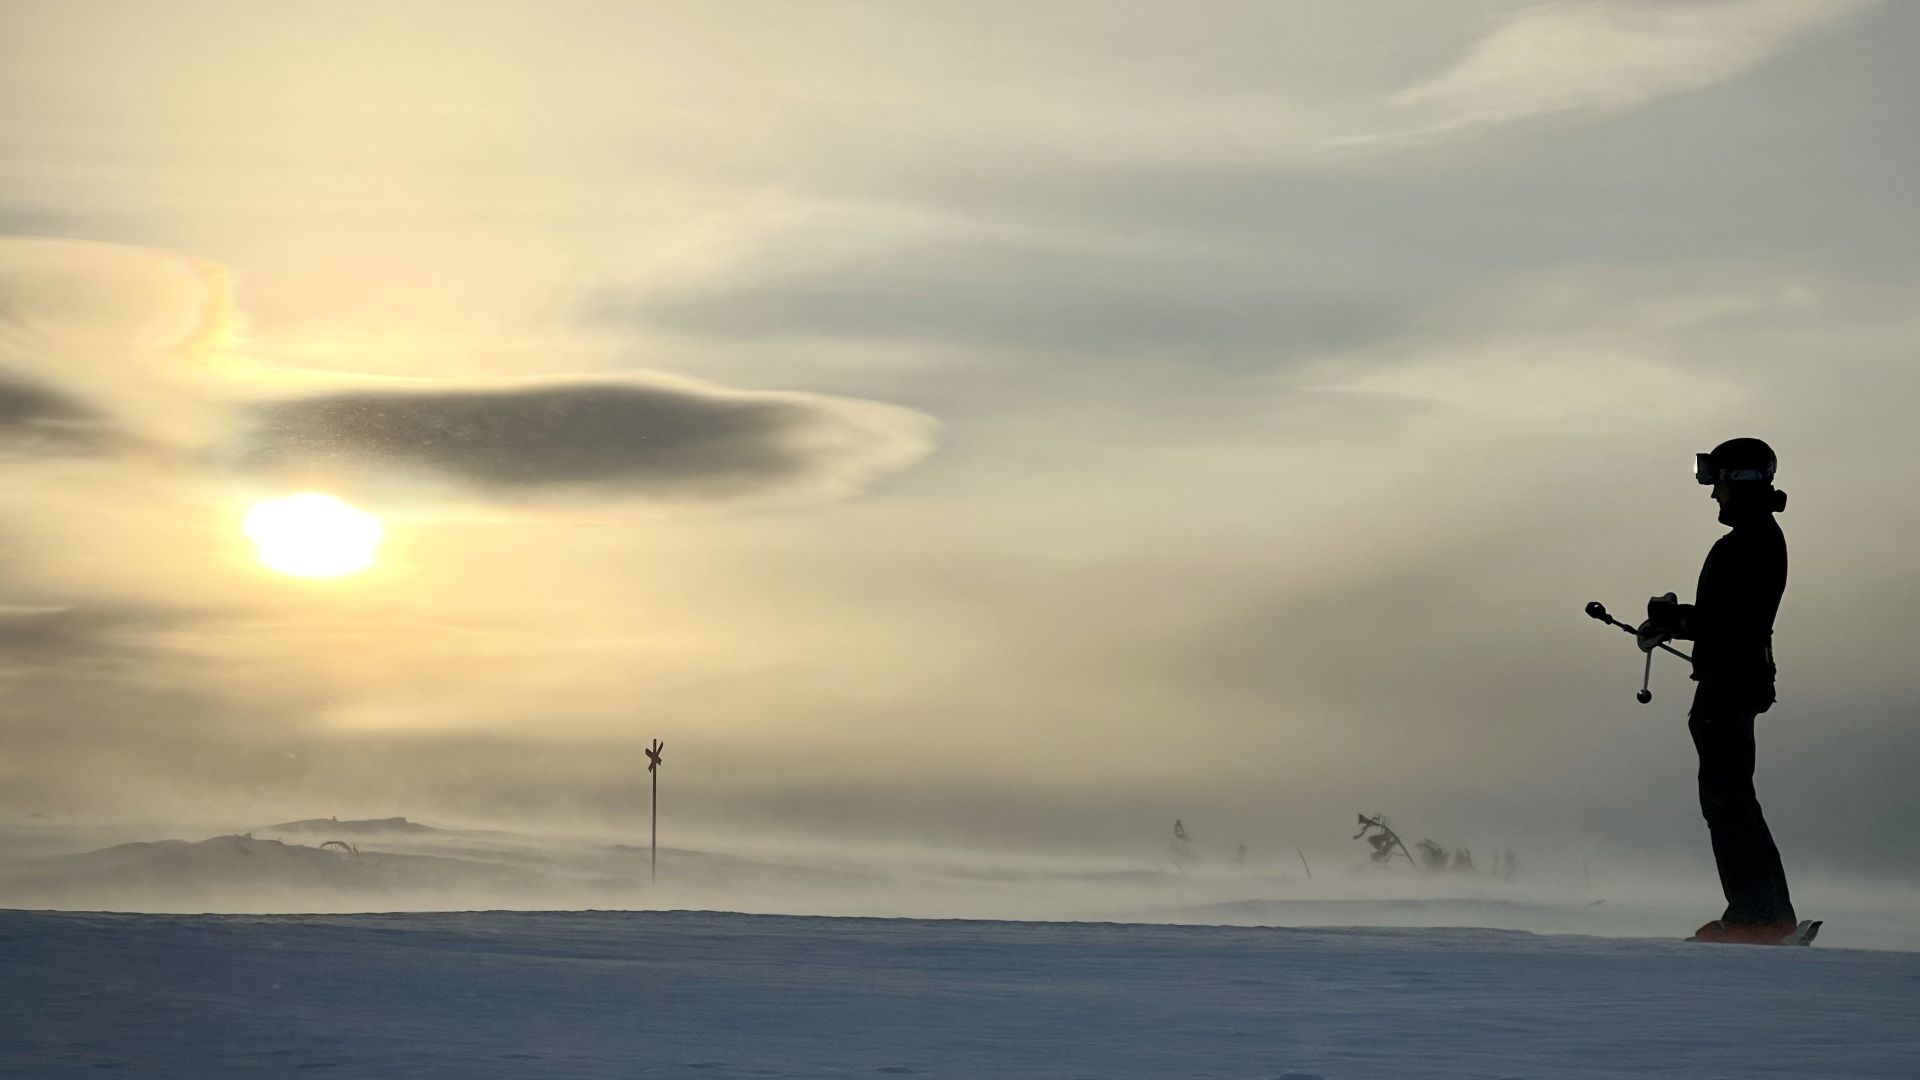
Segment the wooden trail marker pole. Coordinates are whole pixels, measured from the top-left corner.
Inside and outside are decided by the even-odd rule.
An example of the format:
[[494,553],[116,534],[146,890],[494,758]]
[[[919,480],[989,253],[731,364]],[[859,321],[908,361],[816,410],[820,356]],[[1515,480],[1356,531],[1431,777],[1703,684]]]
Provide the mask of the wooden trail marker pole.
[[663,743],[656,738],[645,752],[649,760],[648,771],[652,780],[652,805],[650,817],[651,835],[650,862],[650,881],[657,883],[658,797],[659,773]]

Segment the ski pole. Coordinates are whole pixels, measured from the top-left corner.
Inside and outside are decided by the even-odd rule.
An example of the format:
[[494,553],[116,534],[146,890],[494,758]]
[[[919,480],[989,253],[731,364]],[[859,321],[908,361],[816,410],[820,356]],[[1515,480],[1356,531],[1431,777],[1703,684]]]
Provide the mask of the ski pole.
[[[1585,611],[1592,618],[1620,628],[1638,638],[1638,631],[1633,627],[1612,617],[1601,603],[1594,601],[1586,606]],[[1646,648],[1643,669],[1643,681],[1641,689],[1636,693],[1636,700],[1643,705],[1651,703],[1652,697],[1650,686],[1652,650]],[[1658,643],[1655,647],[1662,649],[1692,663],[1691,657],[1663,643]]]
[[[1599,601],[1588,603],[1585,609],[1587,615],[1597,620],[1617,627],[1628,633],[1638,637],[1637,628],[1613,618]],[[1654,646],[1691,663],[1692,657],[1662,642]]]

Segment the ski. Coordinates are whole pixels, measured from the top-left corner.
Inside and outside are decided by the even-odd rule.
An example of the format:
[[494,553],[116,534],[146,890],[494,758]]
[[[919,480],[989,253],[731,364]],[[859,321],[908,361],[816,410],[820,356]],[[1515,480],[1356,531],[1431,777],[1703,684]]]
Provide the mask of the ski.
[[1812,944],[1823,924],[1823,920],[1802,920],[1793,932],[1782,939],[1781,944],[1786,945],[1808,946]]
[[[1776,940],[1760,940],[1728,934],[1724,930],[1713,936],[1702,936],[1699,932],[1685,940],[1690,942],[1794,946],[1811,946],[1823,924],[1823,920],[1801,920],[1794,929]],[[1702,932],[1709,928],[1703,927]]]

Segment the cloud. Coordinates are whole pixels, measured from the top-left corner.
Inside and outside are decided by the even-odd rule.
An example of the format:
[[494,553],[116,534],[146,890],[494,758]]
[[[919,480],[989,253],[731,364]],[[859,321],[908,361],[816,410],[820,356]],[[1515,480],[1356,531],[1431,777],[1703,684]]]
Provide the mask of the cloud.
[[200,801],[224,782],[300,764],[285,753],[285,743],[306,724],[314,694],[312,684],[281,670],[261,678],[246,677],[183,646],[182,633],[210,617],[204,612],[111,603],[0,607],[0,735],[15,752],[0,763],[9,808],[103,807],[143,814],[163,813],[170,802]]
[[[1153,364],[1198,362],[1213,372],[1244,371],[1373,340],[1398,328],[1412,304],[1402,278],[1317,250],[1328,217],[1297,184],[1277,194],[1270,174],[1224,195],[1226,170],[1198,168],[1185,173],[1177,199],[1161,173],[1120,182],[1099,171],[1064,174],[1038,186],[983,191],[934,185],[922,193],[933,202],[967,203],[964,212],[912,211],[828,202],[766,226],[752,248],[664,283],[607,277],[582,311],[587,322],[647,341],[669,336],[676,351],[728,372],[745,357],[777,356],[782,364],[833,363],[874,385],[901,387],[918,401],[943,401],[943,381],[992,386],[988,371],[1015,376],[1024,397],[1043,397],[1058,375],[1089,376],[1117,390],[1116,363],[1134,376]],[[1174,215],[1210,212],[1232,220],[1214,232],[1167,223]],[[1355,237],[1349,228],[1330,239],[1351,248]]]
[[1787,48],[1799,36],[1866,6],[1870,0],[1701,0],[1683,3],[1630,0],[1561,0],[1524,7],[1501,21],[1456,64],[1435,76],[1404,87],[1387,100],[1399,123],[1385,130],[1336,140],[1331,147],[1339,151],[1382,149],[1426,142],[1468,129],[1498,125],[1551,114],[1612,112],[1635,108],[1662,97],[1715,84],[1740,75]]
[[[248,354],[229,273],[220,266],[168,252],[93,243],[0,237],[0,453],[44,455],[101,451],[114,446],[217,446],[210,456],[281,480],[324,480],[366,488],[427,476],[507,499],[575,491],[670,499],[727,499],[843,495],[920,459],[930,450],[935,421],[923,413],[874,401],[804,393],[740,391],[661,374],[505,380],[372,379],[279,367]],[[237,429],[235,444],[219,443]]]
[[10,656],[69,653],[78,641],[91,636],[82,624],[85,620],[71,608],[56,606],[0,605],[0,656]]
[[378,483],[383,476],[428,474],[504,498],[570,491],[670,498],[731,498],[850,490],[919,459],[931,448],[932,418],[909,409],[873,402],[801,393],[745,392],[665,376],[633,376],[620,379],[572,379],[493,385],[353,389],[254,405],[254,420],[237,455],[242,468],[292,480],[320,477],[334,483]]
[[53,389],[0,372],[0,456],[14,451],[38,454],[82,453],[101,449],[116,441],[105,416],[76,399]]
[[[7,662],[52,660],[63,664],[122,657],[144,648],[154,637],[205,618],[208,612],[152,605],[95,602],[82,604],[0,604],[0,675],[7,675]],[[12,581],[0,581],[0,587],[12,592],[20,587]]]
[[94,242],[30,237],[0,237],[0,447],[54,454],[185,445],[199,439],[211,404],[208,389],[228,371],[241,335],[229,278],[221,266],[167,251]]
[[1372,290],[1291,279],[1280,266],[1228,252],[1203,254],[1144,243],[1119,244],[1064,237],[1007,239],[981,235],[987,230],[957,228],[875,238],[873,246],[822,265],[817,253],[824,230],[805,229],[780,237],[730,280],[724,275],[602,306],[598,318],[644,329],[735,341],[805,338],[850,342],[895,342],[1107,358],[1144,352],[1255,351],[1266,356],[1348,345],[1375,335],[1396,316],[1394,299]]

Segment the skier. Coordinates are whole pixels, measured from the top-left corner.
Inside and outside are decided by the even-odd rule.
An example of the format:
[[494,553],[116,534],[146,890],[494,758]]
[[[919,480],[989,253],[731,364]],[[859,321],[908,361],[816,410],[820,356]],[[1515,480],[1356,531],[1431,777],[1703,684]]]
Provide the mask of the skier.
[[1696,480],[1710,487],[1719,508],[1718,520],[1732,529],[1713,545],[1702,568],[1694,605],[1680,604],[1672,592],[1649,601],[1648,618],[1638,629],[1637,640],[1644,651],[1674,638],[1695,641],[1693,678],[1698,684],[1687,724],[1699,757],[1699,795],[1727,905],[1724,915],[1697,930],[1696,940],[1778,943],[1796,930],[1796,918],[1778,851],[1762,813],[1753,785],[1756,751],[1754,723],[1775,701],[1771,632],[1788,576],[1785,538],[1773,515],[1785,509],[1786,495],[1772,487],[1777,461],[1771,448],[1760,439],[1738,437],[1696,457]]

